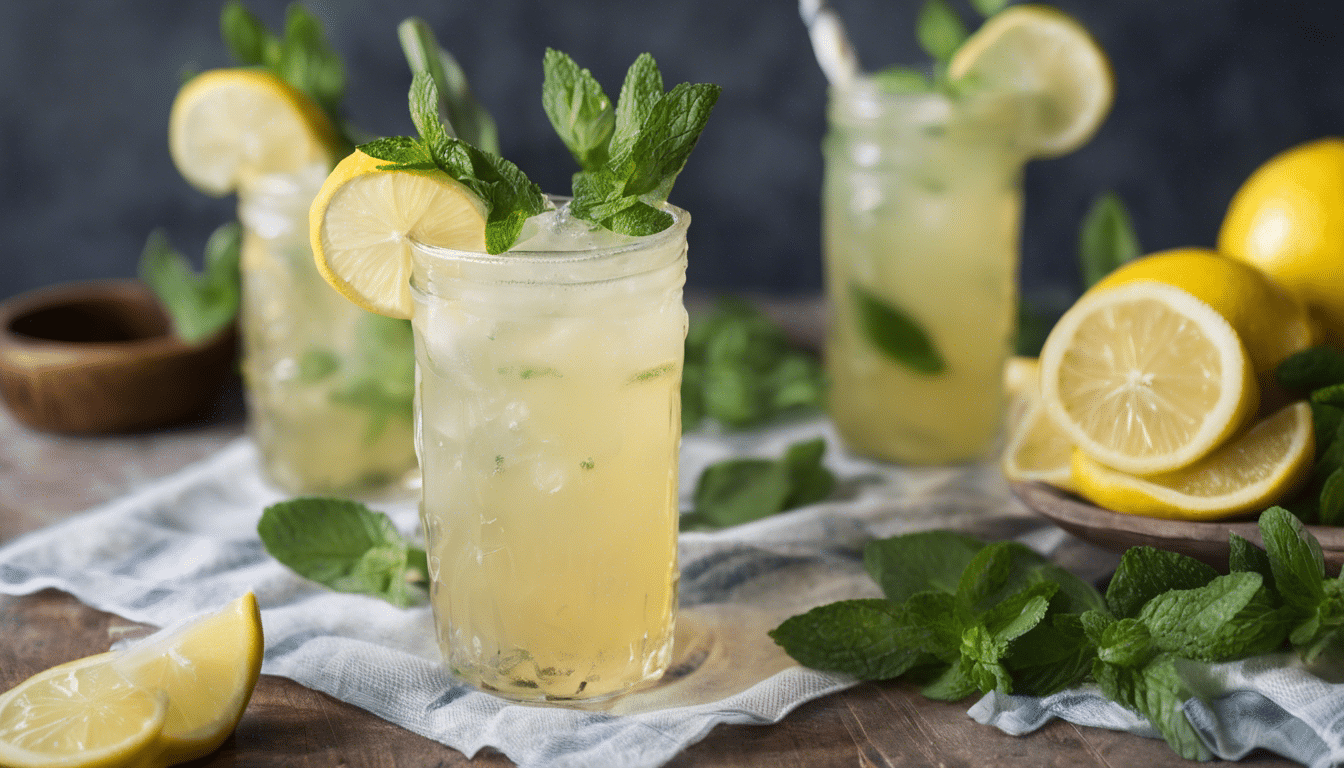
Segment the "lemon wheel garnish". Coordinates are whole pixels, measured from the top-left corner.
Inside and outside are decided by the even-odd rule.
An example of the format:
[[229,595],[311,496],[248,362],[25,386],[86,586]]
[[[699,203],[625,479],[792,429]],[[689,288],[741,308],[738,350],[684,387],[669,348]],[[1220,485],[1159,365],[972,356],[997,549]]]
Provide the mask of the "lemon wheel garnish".
[[1007,423],[1008,441],[1001,458],[1001,468],[1009,480],[1043,482],[1062,489],[1070,489],[1072,443],[1048,416],[1041,402],[1039,382],[1039,361],[1033,358],[1013,357],[1005,368],[1005,386],[1011,399]]
[[169,705],[166,719],[157,739],[164,766],[206,755],[219,747],[237,725],[259,678],[263,645],[260,617],[254,594],[249,593],[211,614],[205,615],[177,629],[151,637],[116,656],[109,663],[130,680],[146,688],[162,691],[168,695]]
[[1344,288],[1341,279],[1344,262],[1344,139],[1326,138],[1295,146],[1271,158],[1250,175],[1234,195],[1221,226],[1217,242],[1219,251],[1255,266],[1298,297],[1316,314],[1334,343],[1344,345]]
[[1209,305],[1231,324],[1246,348],[1262,388],[1274,384],[1274,370],[1286,357],[1317,344],[1319,333],[1305,307],[1298,299],[1254,267],[1211,250],[1200,248],[1181,248],[1151,254],[1123,265],[1097,283],[1091,290],[1099,291],[1142,280],[1161,282],[1183,289]]
[[440,171],[378,170],[386,162],[357,151],[338,163],[313,201],[309,219],[312,250],[319,272],[343,296],[368,311],[397,318],[410,318],[413,305],[410,291],[411,241],[458,250],[485,252],[486,204],[466,186]]
[[1204,456],[1244,425],[1255,413],[1259,403],[1258,387],[1244,348],[1231,325],[1211,307],[1183,290],[1160,283],[1141,281],[1085,295],[1062,316],[1047,339],[1040,358],[1042,401],[1050,418],[1076,446],[1097,462],[1134,474],[1152,474],[1186,467]]
[[259,610],[250,592],[215,613],[196,618],[174,630],[158,633],[126,650],[92,656],[46,670],[0,696],[0,766],[88,768],[95,766],[166,766],[200,757],[217,749],[235,728],[258,680],[263,646]]
[[1083,145],[1102,124],[1114,99],[1114,82],[1109,61],[1101,47],[1077,21],[1061,11],[1041,5],[1012,5],[991,17],[956,52],[949,62],[948,75],[955,81],[965,81],[994,92],[1019,93],[1034,100],[1038,107],[1028,140],[1034,155],[1045,156],[1065,154]]
[[180,88],[169,117],[169,149],[175,165],[186,180],[204,193],[219,196],[230,194],[256,175],[297,172],[318,163],[328,168],[335,162],[336,132],[322,109],[310,98],[267,71],[256,69],[215,69],[197,75]]
[[1311,411],[1308,405],[1300,402],[1281,409],[1188,468],[1155,476],[1137,477],[1105,467],[1081,452],[1075,452],[1072,465],[1076,492],[1100,506],[1123,513],[1183,520],[1214,520],[1260,510],[1287,496],[1309,473],[1313,464],[1314,444]]
[[0,696],[0,765],[16,768],[59,767],[67,768],[129,765],[151,751],[168,713],[168,699],[163,693],[130,682],[108,664],[106,654],[45,670]]

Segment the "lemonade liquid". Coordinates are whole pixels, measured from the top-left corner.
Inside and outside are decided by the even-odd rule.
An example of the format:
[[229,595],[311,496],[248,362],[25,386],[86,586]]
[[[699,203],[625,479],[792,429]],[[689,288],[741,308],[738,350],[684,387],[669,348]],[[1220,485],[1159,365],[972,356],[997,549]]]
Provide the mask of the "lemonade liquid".
[[239,191],[239,216],[244,229],[241,259],[242,285],[242,363],[250,433],[258,445],[264,474],[283,490],[296,494],[368,494],[406,483],[416,472],[413,435],[414,354],[409,323],[364,312],[335,292],[317,272],[309,244],[308,209],[328,170],[317,165],[307,173],[261,176]]
[[659,677],[669,662],[677,600],[677,465],[680,435],[680,384],[687,320],[682,301],[689,215],[668,205],[677,222],[665,232],[642,238],[622,236],[554,211],[531,218],[514,250],[497,256],[415,246],[412,284],[417,362],[417,443],[423,474],[422,509],[438,641],[452,674],[484,690],[521,701],[603,699]]
[[[829,411],[848,447],[857,453],[905,464],[938,464],[976,459],[990,451],[999,432],[1006,400],[1002,383],[1004,366],[1012,348],[1016,324],[1018,249],[1022,201],[1021,174],[1027,155],[1014,143],[1020,111],[1009,99],[985,97],[956,100],[940,94],[891,94],[862,77],[849,88],[831,93],[828,132],[824,142],[823,247],[831,314],[825,356],[830,385]],[[921,372],[893,356],[880,338],[883,322],[872,320],[873,301],[914,321],[926,334],[945,363],[940,373]]]

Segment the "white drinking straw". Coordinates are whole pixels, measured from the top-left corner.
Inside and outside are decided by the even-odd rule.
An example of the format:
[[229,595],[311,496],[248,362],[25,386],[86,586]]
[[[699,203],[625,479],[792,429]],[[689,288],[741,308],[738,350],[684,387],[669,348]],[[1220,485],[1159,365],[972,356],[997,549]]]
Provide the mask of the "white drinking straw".
[[858,74],[859,65],[841,19],[827,0],[799,0],[799,12],[808,30],[817,60],[827,80],[833,87],[842,88],[848,86]]

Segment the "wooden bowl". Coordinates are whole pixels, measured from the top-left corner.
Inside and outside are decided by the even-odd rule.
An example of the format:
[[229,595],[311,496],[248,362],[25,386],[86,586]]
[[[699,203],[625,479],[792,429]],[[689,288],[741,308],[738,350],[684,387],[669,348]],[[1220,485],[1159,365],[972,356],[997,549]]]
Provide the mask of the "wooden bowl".
[[[1170,520],[1123,514],[1101,508],[1070,494],[1040,483],[1010,483],[1013,492],[1031,509],[1077,537],[1111,551],[1122,552],[1132,546],[1146,545],[1182,553],[1207,563],[1221,572],[1227,573],[1230,548],[1229,533],[1235,533],[1263,548],[1263,542],[1257,523],[1251,520],[1203,522]],[[1338,574],[1344,562],[1344,528],[1329,526],[1306,526],[1322,547],[1327,573],[1332,576]]]
[[232,325],[200,343],[189,345],[172,334],[170,321],[149,289],[138,280],[102,280],[58,285],[31,291],[0,302],[0,394],[18,421],[36,429],[70,433],[105,433],[135,431],[167,425],[197,414],[217,396],[225,379],[232,373],[236,352],[236,333]]

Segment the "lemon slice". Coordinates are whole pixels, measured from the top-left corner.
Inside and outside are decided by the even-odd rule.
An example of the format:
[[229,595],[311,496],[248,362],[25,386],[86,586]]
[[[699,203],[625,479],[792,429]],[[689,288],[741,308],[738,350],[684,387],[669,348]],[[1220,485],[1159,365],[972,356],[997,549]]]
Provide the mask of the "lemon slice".
[[440,171],[377,170],[388,163],[357,151],[340,162],[326,180],[312,204],[309,220],[312,249],[319,273],[344,297],[370,312],[403,319],[411,317],[413,304],[410,292],[411,241],[459,250],[485,252],[486,204],[466,186]]
[[1138,281],[1104,291],[1088,292],[1062,316],[1047,339],[1040,356],[1042,401],[1049,416],[1071,442],[1097,462],[1133,474],[1152,474],[1181,468],[1197,461],[1242,427],[1256,412],[1260,395],[1247,353],[1231,325],[1215,310],[1186,291],[1162,283]]
[[200,190],[215,197],[229,194],[260,174],[297,172],[316,164],[329,168],[335,161],[336,132],[322,109],[310,98],[267,71],[256,69],[217,69],[204,72],[187,82],[180,90],[171,109],[169,121],[169,147],[173,162],[186,180]]
[[263,644],[260,616],[254,594],[248,593],[216,612],[196,619],[176,629],[159,633],[114,656],[109,665],[131,681],[145,688],[166,692],[169,703],[166,719],[156,741],[161,754],[161,765],[169,765],[203,756],[218,748],[235,728],[251,696],[259,676]]
[[0,696],[0,765],[18,768],[56,767],[85,768],[128,765],[153,752],[155,740],[166,720],[169,702],[165,693],[136,685],[112,669],[105,654],[62,665],[37,674]]
[[1162,475],[1138,477],[1104,467],[1080,451],[1074,454],[1072,465],[1076,492],[1102,507],[1130,514],[1185,520],[1214,520],[1263,509],[1288,495],[1312,470],[1314,445],[1311,408],[1300,402],[1281,409],[1189,467]]
[[948,75],[955,81],[965,81],[992,92],[1015,93],[1034,99],[1038,108],[1028,141],[1037,156],[1061,155],[1081,147],[1102,124],[1114,99],[1114,82],[1108,58],[1100,46],[1076,20],[1061,11],[1041,5],[1024,4],[1010,6],[993,16],[958,49],[949,62]]

